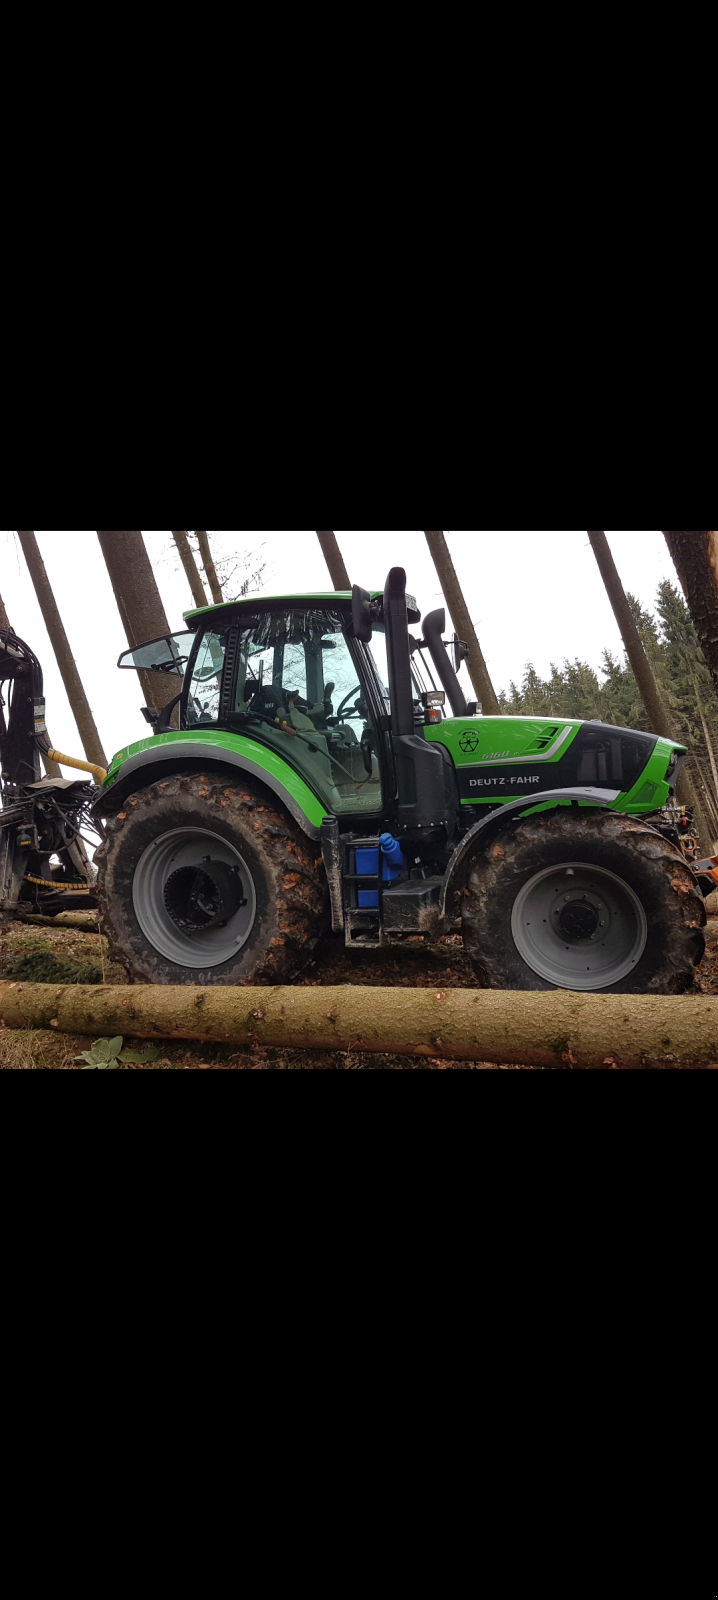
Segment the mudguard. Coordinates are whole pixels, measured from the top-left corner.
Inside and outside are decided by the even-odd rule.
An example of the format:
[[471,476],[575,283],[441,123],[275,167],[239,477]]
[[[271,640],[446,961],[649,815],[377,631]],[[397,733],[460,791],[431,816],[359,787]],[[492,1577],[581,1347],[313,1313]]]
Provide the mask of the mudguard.
[[185,771],[205,769],[226,772],[230,775],[240,772],[259,780],[279,798],[306,835],[315,841],[320,838],[321,805],[306,785],[307,804],[311,804],[317,815],[317,824],[313,823],[297,799],[275,774],[258,762],[227,747],[220,749],[216,743],[174,741],[162,746],[158,740],[123,760],[117,779],[110,788],[104,790],[92,808],[98,818],[116,814],[126,797],[137,788],[146,787],[169,775],[172,770]]
[[[537,797],[525,797],[503,804],[476,823],[465,836],[451,858],[443,881],[440,903],[441,916],[446,916],[453,891],[460,881],[463,867],[475,852],[477,845],[482,849],[495,834],[501,830],[507,817],[517,820],[522,815],[536,809]],[[588,803],[597,807],[607,807],[617,799],[620,791],[587,787],[541,791],[539,803],[543,806],[546,802],[566,800]]]

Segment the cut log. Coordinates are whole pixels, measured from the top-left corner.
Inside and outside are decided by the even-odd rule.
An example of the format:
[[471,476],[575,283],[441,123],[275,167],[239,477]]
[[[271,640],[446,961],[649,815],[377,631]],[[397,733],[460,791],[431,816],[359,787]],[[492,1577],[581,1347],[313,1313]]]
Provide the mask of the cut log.
[[0,1022],[11,1028],[49,1028],[99,1037],[132,1036],[299,1048],[391,1053],[417,1057],[516,1063],[549,1068],[579,1068],[708,1065],[718,1062],[718,999],[707,997],[597,996],[563,991],[540,993],[366,987],[316,988],[235,988],[68,986],[7,982],[0,985]]

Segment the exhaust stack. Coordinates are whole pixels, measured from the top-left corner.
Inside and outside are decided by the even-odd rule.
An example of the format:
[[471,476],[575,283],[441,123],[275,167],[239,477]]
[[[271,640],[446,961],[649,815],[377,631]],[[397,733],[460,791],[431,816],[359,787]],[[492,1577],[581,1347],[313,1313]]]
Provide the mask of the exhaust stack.
[[423,636],[443,687],[448,697],[454,716],[465,717],[469,715],[468,707],[456,673],[451,662],[442,637],[446,624],[446,614],[444,608],[440,608],[427,615],[422,626]]

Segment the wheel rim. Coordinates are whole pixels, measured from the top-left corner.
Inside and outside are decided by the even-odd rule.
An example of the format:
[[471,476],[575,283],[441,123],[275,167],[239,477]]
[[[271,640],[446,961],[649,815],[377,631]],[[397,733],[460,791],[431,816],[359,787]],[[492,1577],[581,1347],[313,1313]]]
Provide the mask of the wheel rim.
[[[208,830],[193,828],[180,828],[162,835],[145,850],[136,868],[133,884],[133,906],[142,932],[158,953],[184,968],[206,968],[221,965],[236,955],[248,939],[256,917],[256,895],[251,874],[240,852],[224,838]],[[177,883],[182,881],[181,869],[197,869],[197,883],[206,859],[220,866],[211,876],[221,884],[229,880],[222,868],[229,868],[231,875],[241,888],[241,894],[226,902],[231,910],[239,897],[244,901],[222,925],[198,927],[190,933],[176,921]],[[224,904],[217,893],[213,904],[214,883],[205,877],[200,884],[206,892],[205,917]],[[200,921],[202,913],[195,913],[195,920]],[[170,877],[173,881],[168,894],[167,887]],[[201,895],[194,900],[203,905]]]
[[530,878],[518,895],[512,911],[512,933],[516,949],[533,972],[561,988],[588,992],[608,988],[634,971],[647,945],[648,925],[643,906],[630,885],[609,870],[582,863],[567,863],[546,869]]

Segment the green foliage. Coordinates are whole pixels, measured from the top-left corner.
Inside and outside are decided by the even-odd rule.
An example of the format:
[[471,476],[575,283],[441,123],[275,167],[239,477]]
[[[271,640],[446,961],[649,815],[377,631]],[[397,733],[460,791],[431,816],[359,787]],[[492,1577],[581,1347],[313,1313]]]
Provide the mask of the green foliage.
[[[645,648],[668,706],[672,712],[677,734],[696,755],[709,758],[703,720],[718,744],[718,701],[687,606],[679,590],[667,580],[658,586],[655,616],[641,606],[635,596],[627,596]],[[498,699],[502,712],[517,715],[561,716],[585,719],[598,718],[610,724],[647,729],[648,725],[636,682],[626,657],[619,661],[606,649],[598,672],[586,662],[565,660],[562,669],[552,663],[550,678],[542,680],[531,663],[527,664],[520,687],[512,682],[508,694],[503,690]]]
[[151,1049],[143,1053],[123,1049],[123,1036],[117,1036],[112,1039],[102,1038],[94,1042],[89,1051],[83,1052],[74,1059],[78,1061],[83,1061],[85,1065],[82,1070],[99,1069],[116,1069],[121,1064],[136,1064],[143,1065],[159,1057],[159,1049]]

